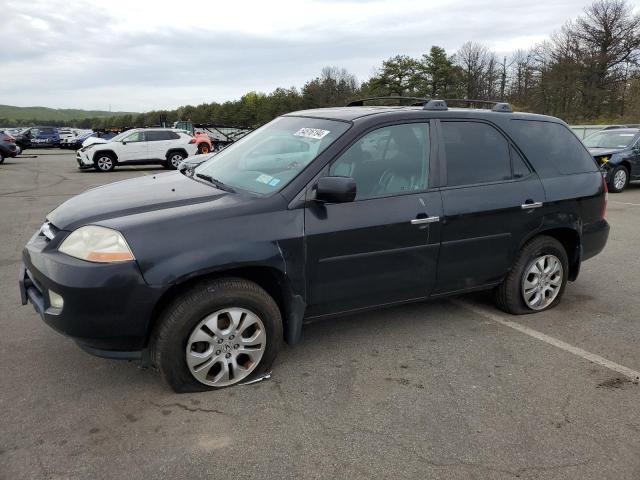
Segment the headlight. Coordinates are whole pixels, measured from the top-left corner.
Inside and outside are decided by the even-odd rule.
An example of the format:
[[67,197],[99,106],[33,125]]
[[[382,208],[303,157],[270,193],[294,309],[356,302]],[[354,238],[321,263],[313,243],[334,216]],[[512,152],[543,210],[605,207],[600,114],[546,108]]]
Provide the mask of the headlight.
[[109,228],[92,225],[81,227],[74,231],[63,241],[58,250],[73,257],[93,262],[105,263],[130,261],[135,259],[125,239],[120,232]]

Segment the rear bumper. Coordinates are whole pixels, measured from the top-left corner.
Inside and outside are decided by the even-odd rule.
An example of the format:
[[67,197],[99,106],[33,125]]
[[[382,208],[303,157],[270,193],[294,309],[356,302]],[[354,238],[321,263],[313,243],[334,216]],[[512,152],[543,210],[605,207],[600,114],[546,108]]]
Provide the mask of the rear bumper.
[[582,261],[587,260],[600,253],[604,248],[607,242],[610,230],[610,226],[606,220],[602,219],[600,221],[584,225],[582,233]]
[[[56,331],[72,338],[85,350],[95,355],[111,358],[136,359],[145,347],[153,309],[163,290],[145,284],[136,262],[125,262],[117,264],[99,264],[82,261],[58,252],[55,239],[48,243],[42,235],[34,235],[23,251],[23,263],[19,275],[19,285],[22,304],[31,303],[44,322]],[[50,300],[50,290],[62,296],[65,302],[62,308],[52,307]]]
[[14,157],[18,154],[18,150],[15,144],[10,144],[12,145],[0,145],[0,152],[6,157]]

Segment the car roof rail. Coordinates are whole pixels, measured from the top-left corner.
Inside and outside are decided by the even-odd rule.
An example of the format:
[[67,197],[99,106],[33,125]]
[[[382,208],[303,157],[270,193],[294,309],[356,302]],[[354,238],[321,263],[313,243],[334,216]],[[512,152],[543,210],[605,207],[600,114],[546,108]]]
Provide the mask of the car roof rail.
[[412,106],[421,106],[427,103],[430,99],[419,97],[393,96],[378,96],[374,97],[363,98],[349,102],[346,106],[348,107],[359,106],[364,106],[364,102],[372,101],[377,100],[388,100],[413,101]]
[[446,102],[442,100],[435,99],[431,99],[424,105],[423,109],[425,110],[440,111],[444,111],[448,110],[448,106]]
[[473,106],[480,105],[486,105],[491,106],[491,110],[495,112],[512,113],[513,111],[512,107],[509,103],[505,102],[491,101],[487,100],[467,99],[445,99],[444,101],[448,103],[461,103],[466,104],[468,108],[476,108]]

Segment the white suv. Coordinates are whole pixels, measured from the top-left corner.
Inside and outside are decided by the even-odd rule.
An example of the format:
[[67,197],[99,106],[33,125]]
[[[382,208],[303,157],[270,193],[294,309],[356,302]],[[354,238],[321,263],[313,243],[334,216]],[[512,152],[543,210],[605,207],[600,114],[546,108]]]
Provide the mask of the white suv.
[[196,154],[197,148],[195,138],[186,133],[171,129],[154,128],[150,129],[134,129],[126,131],[109,140],[91,144],[78,150],[76,157],[80,169],[94,168],[99,171],[104,172],[113,170],[116,165],[132,165],[161,164],[168,168],[176,169],[181,162],[190,155]]

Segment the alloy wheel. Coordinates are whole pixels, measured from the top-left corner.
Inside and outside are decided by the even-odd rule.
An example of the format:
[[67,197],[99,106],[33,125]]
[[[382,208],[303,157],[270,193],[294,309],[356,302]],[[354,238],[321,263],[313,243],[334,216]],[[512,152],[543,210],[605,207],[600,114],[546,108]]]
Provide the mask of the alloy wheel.
[[614,185],[617,190],[622,190],[626,184],[627,179],[627,175],[625,170],[621,169],[615,173],[614,180]]
[[99,169],[103,171],[108,171],[112,169],[113,167],[113,160],[109,157],[103,156],[105,157],[102,157],[98,158],[97,163]]
[[183,157],[179,154],[174,154],[174,155],[170,157],[170,162],[172,166],[172,167],[177,169],[182,161],[183,161]]
[[266,348],[266,330],[262,321],[255,313],[242,308],[232,307],[217,311],[203,319],[193,330],[187,342],[185,359],[189,369],[194,378],[203,384],[216,387],[222,387],[238,383],[248,376],[258,366]]
[[549,306],[555,299],[559,293],[562,286],[563,278],[563,268],[559,259],[553,255],[542,255],[533,260],[525,270],[522,281],[522,294],[526,305],[533,310],[541,310]]

